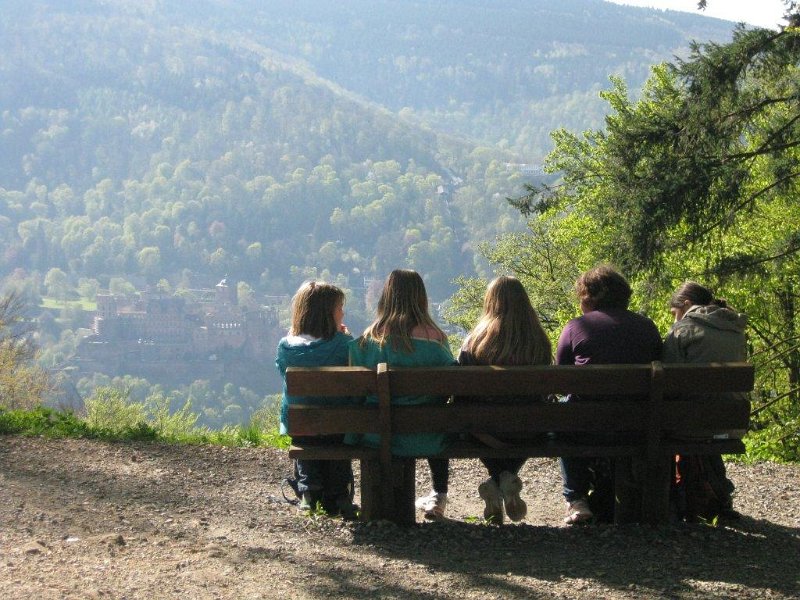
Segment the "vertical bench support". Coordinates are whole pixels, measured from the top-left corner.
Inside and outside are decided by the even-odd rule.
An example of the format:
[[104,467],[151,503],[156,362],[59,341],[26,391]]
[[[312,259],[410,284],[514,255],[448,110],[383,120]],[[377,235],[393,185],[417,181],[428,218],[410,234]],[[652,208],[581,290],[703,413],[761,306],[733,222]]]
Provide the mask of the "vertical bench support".
[[360,520],[368,522],[382,518],[380,512],[381,508],[380,495],[381,491],[380,486],[380,476],[381,470],[380,461],[372,459],[362,459],[360,462],[361,475],[360,488],[361,499],[360,514]]
[[644,463],[639,457],[621,456],[613,459],[614,469],[614,523],[618,525],[623,524],[637,523],[641,521],[642,493],[641,469]]
[[651,377],[651,384],[646,435],[645,471],[642,483],[642,520],[647,523],[654,524],[663,524],[669,521],[669,495],[671,464],[669,457],[663,456],[660,451],[661,438],[660,417],[663,408],[664,382],[664,372],[662,363],[655,360],[652,364]]
[[387,363],[379,363],[377,367],[377,390],[379,409],[379,432],[380,436],[379,455],[380,472],[379,481],[379,506],[377,512],[377,518],[392,518],[395,512],[394,499],[394,470],[392,466],[391,439],[392,428],[391,417],[391,396],[388,367]]

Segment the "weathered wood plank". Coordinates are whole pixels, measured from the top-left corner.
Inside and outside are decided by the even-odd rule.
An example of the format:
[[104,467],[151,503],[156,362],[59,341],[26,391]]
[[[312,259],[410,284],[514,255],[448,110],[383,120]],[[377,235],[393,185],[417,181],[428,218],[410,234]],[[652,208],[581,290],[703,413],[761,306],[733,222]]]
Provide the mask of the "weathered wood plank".
[[395,514],[394,473],[392,466],[393,458],[391,452],[391,434],[393,430],[390,383],[387,363],[382,363],[377,366],[376,375],[378,399],[378,423],[380,436],[379,447],[379,460],[381,468],[381,492],[382,510],[387,514]]
[[289,367],[286,372],[286,382],[288,394],[295,396],[318,396],[322,397],[339,396],[363,396],[375,394],[377,389],[375,370],[364,367],[343,367],[321,367],[311,368]]
[[[482,458],[585,456],[640,456],[642,449],[641,444],[584,444],[557,440],[522,442],[503,448],[491,448],[474,441],[457,441],[436,457],[444,458]],[[303,458],[311,460],[336,460],[347,459],[366,460],[371,459],[377,461],[378,449],[337,444],[328,445],[293,445],[289,450],[289,458]],[[683,453],[688,454],[740,454],[746,452],[742,440],[665,440],[660,447],[660,454],[665,457]]]
[[289,449],[289,457],[294,459],[299,458],[310,460],[364,460],[377,458],[377,450],[370,448],[359,446],[351,446],[340,444],[308,445],[297,444],[299,445],[292,445]]
[[[646,395],[650,388],[650,365],[591,365],[593,366],[475,367],[446,367],[402,369],[390,369],[390,385],[393,394],[400,395],[488,396],[557,394],[612,395]],[[688,393],[697,394],[752,390],[754,373],[752,365],[744,363],[725,363],[725,366],[683,365],[665,365],[665,394]]]
[[326,406],[292,405],[289,409],[289,434],[293,436],[303,436],[351,433],[377,433],[380,427],[378,418],[379,410],[377,405],[365,406]]
[[[597,401],[593,402],[509,404],[494,401],[483,404],[464,404],[401,406],[392,406],[392,430],[396,433],[428,432],[433,433],[519,433],[644,431],[648,410],[646,402],[624,401]],[[750,404],[746,400],[712,398],[701,402],[691,401],[667,401],[658,406],[657,419],[660,430],[666,433],[721,432],[748,428]],[[349,433],[376,433],[380,432],[379,411],[378,406],[315,406],[291,405],[289,409],[290,433],[297,436]]]

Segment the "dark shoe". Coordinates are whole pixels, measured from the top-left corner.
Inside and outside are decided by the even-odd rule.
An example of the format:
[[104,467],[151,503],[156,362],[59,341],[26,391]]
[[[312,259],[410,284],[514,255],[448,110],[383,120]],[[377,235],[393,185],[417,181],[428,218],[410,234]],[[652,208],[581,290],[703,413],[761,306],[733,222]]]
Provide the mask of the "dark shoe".
[[348,494],[344,494],[338,496],[328,497],[323,500],[322,507],[329,516],[340,516],[346,520],[354,520],[358,518],[358,513],[359,509],[358,505],[353,504]]
[[320,499],[317,493],[307,491],[301,493],[300,501],[297,507],[298,512],[304,514],[308,514],[319,510],[322,506]]
[[742,514],[732,508],[723,508],[719,513],[719,518],[726,520],[739,520]]

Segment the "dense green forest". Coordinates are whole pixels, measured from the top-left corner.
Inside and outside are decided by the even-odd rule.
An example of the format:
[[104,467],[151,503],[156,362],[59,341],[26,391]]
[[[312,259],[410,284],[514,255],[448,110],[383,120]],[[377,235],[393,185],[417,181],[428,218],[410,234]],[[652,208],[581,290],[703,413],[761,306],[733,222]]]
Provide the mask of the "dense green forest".
[[[560,175],[543,171],[552,129],[601,127],[608,109],[599,96],[613,73],[637,91],[654,63],[688,53],[691,39],[727,41],[732,25],[700,16],[623,7],[595,0],[472,2],[269,2],[89,0],[58,2],[8,0],[0,20],[0,156],[0,276],[5,290],[17,290],[33,307],[51,301],[38,316],[42,366],[55,370],[70,364],[86,324],[84,307],[99,289],[122,293],[151,286],[165,293],[212,286],[227,274],[240,282],[240,298],[260,305],[289,295],[305,277],[323,277],[347,288],[349,321],[356,331],[369,320],[369,290],[394,267],[412,267],[424,274],[432,299],[442,302],[455,292],[457,276],[489,277],[494,267],[479,247],[499,236],[524,235],[526,220],[504,200],[522,193],[524,184],[552,184]],[[176,407],[189,400],[214,424],[248,418],[271,389],[251,390],[230,382],[198,382],[170,391]],[[136,398],[161,393],[155,381],[120,379]],[[118,372],[74,382],[83,396]]]
[[[729,44],[695,44],[688,59],[656,67],[636,99],[619,78],[603,95],[610,110],[603,127],[579,133],[563,129],[554,133],[555,147],[547,160],[547,170],[562,175],[557,185],[533,185],[513,203],[527,220],[527,231],[501,236],[497,243],[484,246],[482,251],[497,267],[520,275],[553,334],[575,313],[574,300],[562,293],[581,271],[600,262],[615,262],[634,280],[636,309],[651,315],[666,332],[672,318],[667,311],[671,292],[687,278],[702,281],[749,318],[748,335],[749,357],[756,369],[756,387],[752,397],[751,430],[746,439],[749,457],[800,460],[800,235],[797,210],[800,103],[800,16],[797,3],[787,3],[788,23],[778,31],[738,29]],[[450,315],[467,327],[474,319],[476,300],[485,284],[479,279],[465,279]]]

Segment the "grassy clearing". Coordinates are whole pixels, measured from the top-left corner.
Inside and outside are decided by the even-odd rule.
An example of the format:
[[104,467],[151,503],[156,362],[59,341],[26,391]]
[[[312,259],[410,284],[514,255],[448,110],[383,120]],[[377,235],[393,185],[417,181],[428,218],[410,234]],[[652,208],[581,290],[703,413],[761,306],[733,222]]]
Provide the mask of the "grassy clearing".
[[78,308],[84,311],[97,311],[96,302],[87,299],[71,300],[62,300],[51,297],[43,297],[40,308],[51,309]]
[[71,412],[44,407],[38,407],[31,410],[0,410],[0,434],[12,434],[61,438],[76,438],[99,439],[110,441],[150,440],[171,443],[223,445],[233,447],[264,447],[287,448],[289,444],[289,438],[278,433],[277,428],[265,430],[255,424],[240,426],[232,426],[216,431],[198,427],[183,431],[168,431],[145,421],[113,427],[93,424]]

